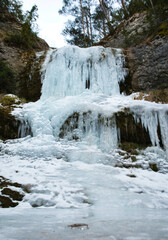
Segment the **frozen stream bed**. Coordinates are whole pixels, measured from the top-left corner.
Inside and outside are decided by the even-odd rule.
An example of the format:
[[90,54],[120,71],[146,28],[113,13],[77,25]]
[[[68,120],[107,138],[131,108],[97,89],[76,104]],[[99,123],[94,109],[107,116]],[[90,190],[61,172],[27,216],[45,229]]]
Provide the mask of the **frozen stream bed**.
[[[22,183],[31,187],[31,191],[25,194],[23,201],[16,207],[7,209],[0,208],[0,239],[5,240],[19,240],[23,239],[27,240],[31,239],[36,240],[56,240],[103,239],[149,240],[167,239],[168,231],[168,175],[162,173],[139,169],[131,168],[132,169],[116,168],[112,166],[113,159],[119,157],[118,153],[114,150],[112,154],[104,154],[94,146],[89,147],[84,143],[76,144],[72,143],[67,146],[59,143],[53,139],[46,136],[45,140],[33,139],[29,137],[8,142],[5,146],[2,146],[4,153],[0,158],[1,164],[0,174],[14,182]],[[51,150],[56,152],[51,156],[39,157],[39,152],[47,152],[51,154]],[[87,225],[73,227],[73,224],[88,224]]]

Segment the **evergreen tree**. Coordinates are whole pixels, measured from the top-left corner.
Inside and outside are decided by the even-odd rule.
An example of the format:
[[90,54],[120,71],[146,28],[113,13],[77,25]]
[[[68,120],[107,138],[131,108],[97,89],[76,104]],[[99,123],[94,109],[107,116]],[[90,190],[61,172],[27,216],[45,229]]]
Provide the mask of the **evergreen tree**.
[[[92,1],[86,0],[63,0],[63,6],[61,10],[59,10],[59,14],[69,15],[72,16],[73,20],[67,22],[65,29],[63,31],[63,35],[65,36],[69,36],[70,38],[71,39],[67,38],[67,42],[72,44],[75,42],[79,42],[79,46],[85,47],[90,46],[94,43],[93,25],[92,18],[91,8],[92,6]],[[76,39],[79,38],[79,40]]]
[[5,9],[11,13],[16,17],[18,21],[22,23],[22,28],[20,33],[17,33],[9,35],[5,40],[6,44],[11,45],[13,45],[17,47],[30,48],[32,48],[34,45],[37,38],[37,32],[34,31],[37,18],[38,18],[38,14],[37,13],[38,9],[36,5],[33,6],[30,11],[26,11],[26,12],[24,15],[21,8],[22,6],[21,2],[17,0],[1,0],[0,5],[1,7]]
[[24,18],[23,13],[21,7],[22,9],[22,2],[18,0],[0,0],[0,7],[5,9],[7,10],[15,16],[18,20],[22,22]]
[[104,12],[100,6],[101,5],[98,5],[95,10],[95,11],[93,15],[93,21],[94,25],[93,25],[95,30],[98,32],[98,38],[103,38],[107,36],[108,32],[108,30],[106,18]]

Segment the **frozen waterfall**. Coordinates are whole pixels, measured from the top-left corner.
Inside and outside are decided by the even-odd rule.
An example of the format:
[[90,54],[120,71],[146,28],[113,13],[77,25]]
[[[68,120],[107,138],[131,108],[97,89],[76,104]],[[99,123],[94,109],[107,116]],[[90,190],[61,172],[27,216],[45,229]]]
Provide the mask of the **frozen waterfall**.
[[66,47],[56,50],[49,50],[42,69],[42,92],[41,99],[35,103],[30,103],[23,108],[24,120],[30,124],[34,136],[45,134],[54,136],[56,140],[62,139],[67,140],[84,140],[90,144],[95,145],[100,149],[107,152],[117,147],[120,140],[120,129],[117,129],[115,114],[119,112],[123,112],[126,108],[134,118],[136,123],[142,125],[149,134],[150,139],[152,146],[158,146],[163,145],[166,151],[168,148],[168,129],[167,116],[168,114],[167,107],[159,104],[142,101],[137,101],[133,100],[133,95],[127,96],[121,95],[119,86],[124,80],[128,70],[124,68],[125,60],[124,55],[120,49],[116,49],[99,47],[94,47],[83,49],[73,46],[71,47]]
[[126,73],[123,69],[123,65],[124,57],[120,49],[115,49],[99,47],[94,47],[86,49],[82,49],[78,47],[72,46],[74,47],[66,47],[56,50],[52,55],[52,60],[49,64],[46,71],[43,83],[42,92],[42,98],[47,98],[51,96],[55,96],[57,98],[62,98],[68,96],[72,96],[77,95],[83,93],[87,89],[95,93],[102,93],[106,95],[112,95],[119,94],[119,82],[123,81]]

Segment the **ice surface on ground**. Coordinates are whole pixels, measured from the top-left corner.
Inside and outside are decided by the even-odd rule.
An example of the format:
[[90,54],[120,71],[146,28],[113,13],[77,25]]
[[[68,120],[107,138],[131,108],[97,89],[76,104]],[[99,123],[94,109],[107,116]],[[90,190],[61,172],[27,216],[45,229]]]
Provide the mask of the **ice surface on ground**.
[[[166,239],[168,231],[167,227],[168,191],[168,167],[167,156],[165,151],[168,147],[168,105],[135,100],[133,95],[127,96],[119,95],[119,82],[124,80],[126,72],[123,68],[124,58],[121,50],[104,49],[103,47],[96,47],[88,49],[80,49],[76,47],[68,47],[57,50],[50,50],[43,66],[43,85],[41,99],[34,103],[25,104],[22,108],[16,108],[13,113],[18,118],[30,123],[33,137],[29,136],[4,142],[0,141],[0,174],[14,182],[18,182],[30,187],[30,193],[26,193],[22,203],[10,211],[0,209],[0,213],[4,220],[0,224],[0,238],[5,239],[51,239],[56,239],[54,228],[61,240],[76,239],[140,239],[151,240]],[[136,120],[140,121],[149,132],[153,146],[139,152],[137,159],[140,169],[133,168],[127,169],[114,167],[119,163],[130,163],[132,158],[124,159],[125,152],[118,149],[118,134],[114,114],[128,108]],[[68,230],[67,225],[82,222],[89,224],[89,228],[84,234],[73,229]],[[159,125],[165,150],[161,149],[157,131]],[[153,172],[149,167],[149,163],[156,163],[159,168],[159,172]],[[27,223],[31,227],[28,231]],[[12,238],[9,232],[14,234]],[[15,231],[20,228],[20,232]],[[77,127],[73,128],[76,123]]]

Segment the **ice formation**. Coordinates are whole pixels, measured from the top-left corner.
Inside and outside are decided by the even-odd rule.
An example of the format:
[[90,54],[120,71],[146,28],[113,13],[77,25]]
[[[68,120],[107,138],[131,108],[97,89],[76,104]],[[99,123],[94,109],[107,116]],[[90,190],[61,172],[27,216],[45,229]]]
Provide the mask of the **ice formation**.
[[115,49],[99,47],[94,47],[86,49],[81,49],[77,47],[73,46],[74,47],[65,47],[55,51],[52,57],[52,60],[49,64],[46,71],[42,89],[42,99],[54,96],[58,99],[68,96],[72,96],[77,95],[83,93],[86,89],[90,89],[93,93],[101,93],[109,95],[119,94],[119,87],[118,83],[121,81],[124,81],[125,73],[122,68],[123,66],[123,55],[120,49]]
[[[41,97],[39,101],[25,105],[23,112],[25,122],[29,122],[34,136],[41,134],[51,134],[58,140],[60,137],[68,140],[78,139],[88,141],[102,150],[108,152],[112,149],[116,148],[120,139],[120,132],[116,126],[115,113],[127,108],[134,117],[135,121],[141,123],[149,134],[153,146],[160,146],[160,143],[163,144],[165,150],[168,151],[168,109],[167,105],[151,103],[144,101],[134,101],[132,96],[125,96],[121,95],[119,85],[124,79],[128,71],[124,67],[124,56],[121,50],[117,49],[98,47],[83,49],[74,46],[72,47],[66,47],[56,50],[49,50],[42,68],[42,80],[43,84]],[[159,128],[161,136],[157,133]]]

